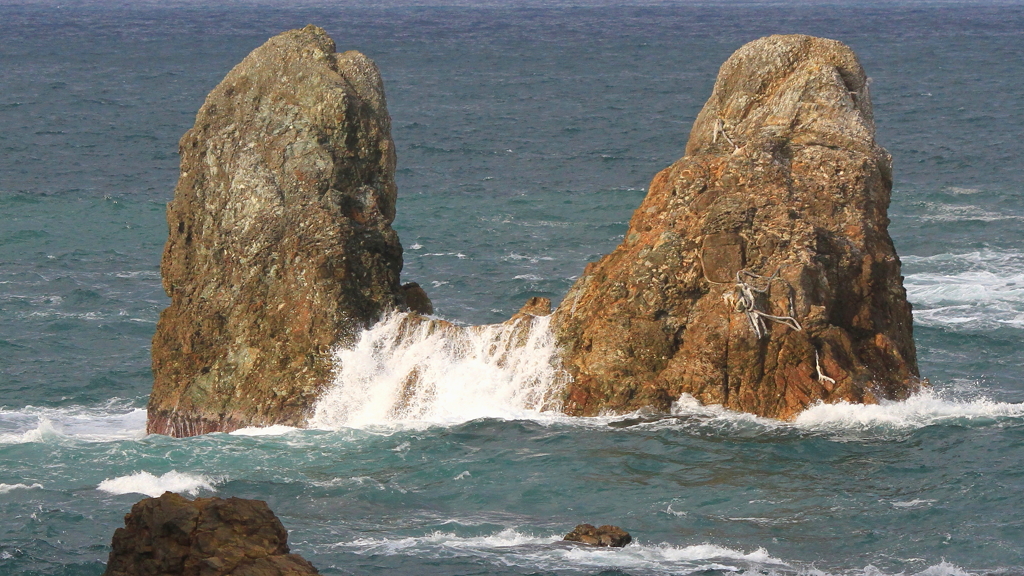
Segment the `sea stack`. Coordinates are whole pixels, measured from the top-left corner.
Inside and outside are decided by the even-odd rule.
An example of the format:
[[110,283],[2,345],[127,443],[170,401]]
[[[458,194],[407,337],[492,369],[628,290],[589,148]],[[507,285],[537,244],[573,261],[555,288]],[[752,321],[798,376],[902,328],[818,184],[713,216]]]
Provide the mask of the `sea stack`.
[[320,573],[301,556],[289,552],[286,529],[264,501],[235,498],[198,498],[192,501],[170,491],[157,498],[147,498],[136,503],[125,517],[125,527],[114,531],[105,576],[191,576],[195,575],[212,576],[312,576]]
[[334,42],[317,26],[282,33],[247,55],[207,97],[192,128],[180,140],[181,172],[167,215],[169,234],[161,265],[163,284],[172,304],[161,314],[152,346],[154,385],[148,408],[148,432],[184,436],[256,425],[300,425],[330,375],[329,348],[350,340],[387,310],[406,307],[406,291],[413,292],[420,308],[430,304],[419,286],[401,287],[402,249],[391,223],[396,212],[395,155],[381,77],[373,61],[355,51],[336,53]]
[[664,410],[685,392],[702,402],[774,418],[791,418],[814,402],[866,402],[904,398],[919,386],[911,311],[902,283],[901,266],[887,229],[892,177],[890,155],[877,144],[867,78],[852,50],[840,42],[800,35],[763,37],[742,47],[722,65],[713,93],[694,123],[684,157],[655,176],[645,199],[633,215],[624,241],[610,254],[586,267],[555,313],[553,325],[563,349],[562,362],[574,379],[566,391],[565,411],[576,416],[651,407]]

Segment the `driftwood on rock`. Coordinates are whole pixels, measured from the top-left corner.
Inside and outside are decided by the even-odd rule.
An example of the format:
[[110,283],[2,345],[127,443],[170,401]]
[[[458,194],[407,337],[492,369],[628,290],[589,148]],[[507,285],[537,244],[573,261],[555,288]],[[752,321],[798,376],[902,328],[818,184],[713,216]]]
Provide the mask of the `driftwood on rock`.
[[634,214],[623,244],[598,262],[588,265],[554,314],[553,326],[563,350],[562,363],[574,379],[566,391],[566,412],[583,415],[650,407],[666,410],[684,392],[703,402],[770,417],[789,418],[816,401],[872,402],[905,397],[919,386],[911,313],[900,274],[900,263],[887,230],[892,177],[890,155],[876,143],[868,80],[853,52],[841,42],[799,35],[765,37],[741,47],[722,67],[711,96],[695,121],[684,157],[655,176],[646,198]]

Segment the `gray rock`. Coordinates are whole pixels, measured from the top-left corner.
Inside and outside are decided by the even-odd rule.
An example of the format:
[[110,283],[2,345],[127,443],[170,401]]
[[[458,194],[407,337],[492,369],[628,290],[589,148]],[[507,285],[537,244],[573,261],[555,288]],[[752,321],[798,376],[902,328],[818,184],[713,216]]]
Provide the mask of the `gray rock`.
[[[405,292],[401,287],[402,249],[391,223],[396,213],[395,154],[381,78],[375,64],[359,52],[336,53],[334,43],[321,28],[310,26],[275,36],[239,63],[208,96],[193,126],[180,140],[181,172],[173,201],[167,206],[169,233],[161,269],[170,306],[161,314],[153,341],[154,386],[149,405],[148,432],[181,436],[229,430],[252,425],[300,425],[330,375],[329,350],[338,343],[345,343],[389,309],[405,307]],[[430,302],[420,288],[417,307]]]

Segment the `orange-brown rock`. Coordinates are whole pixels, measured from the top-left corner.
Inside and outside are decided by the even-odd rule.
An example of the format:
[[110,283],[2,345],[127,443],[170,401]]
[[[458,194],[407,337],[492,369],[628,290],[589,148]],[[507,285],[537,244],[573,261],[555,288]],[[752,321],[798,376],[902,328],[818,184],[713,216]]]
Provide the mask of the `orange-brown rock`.
[[874,402],[883,398],[902,398],[919,386],[911,313],[900,274],[900,263],[887,230],[892,177],[890,155],[876,143],[868,80],[853,52],[841,42],[799,35],[766,37],[743,46],[722,66],[712,94],[694,124],[684,157],[655,176],[645,199],[633,216],[623,243],[602,260],[589,265],[557,309],[553,323],[563,350],[563,365],[575,379],[566,392],[565,411],[583,415],[650,407],[665,409],[685,392],[702,402],[776,418],[790,418],[816,401]]
[[317,570],[301,556],[289,553],[286,529],[264,501],[235,498],[199,498],[191,501],[175,493],[166,492],[158,498],[146,498],[135,504],[125,518],[125,527],[117,529],[114,534],[105,576],[307,576],[319,574]]
[[391,223],[396,213],[395,154],[381,78],[374,63],[358,52],[336,53],[334,43],[321,28],[309,26],[275,36],[240,62],[208,96],[193,125],[180,141],[181,171],[173,201],[168,205],[169,236],[161,265],[164,287],[172,302],[160,317],[152,345],[154,385],[148,408],[148,432],[184,436],[254,425],[301,424],[330,374],[329,348],[348,341],[389,309],[404,308],[410,295],[417,310],[428,311],[431,303],[419,286],[401,287],[402,249]]

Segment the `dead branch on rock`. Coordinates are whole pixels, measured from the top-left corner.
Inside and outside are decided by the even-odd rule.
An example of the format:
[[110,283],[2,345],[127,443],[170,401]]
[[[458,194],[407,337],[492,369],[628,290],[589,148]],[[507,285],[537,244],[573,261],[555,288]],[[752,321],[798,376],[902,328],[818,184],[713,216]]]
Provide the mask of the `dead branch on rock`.
[[797,331],[801,331],[802,327],[793,316],[782,316],[772,315],[760,310],[757,295],[766,295],[770,288],[771,282],[778,278],[778,270],[767,278],[763,288],[759,288],[747,282],[744,278],[753,279],[765,279],[764,277],[745,270],[739,270],[736,274],[736,306],[737,310],[745,313],[757,340],[763,338],[767,333],[766,320],[787,326]]
[[725,129],[723,120],[720,118],[716,120],[714,127],[713,132],[712,144],[717,143],[717,137],[720,132],[724,137],[734,148],[734,152],[738,151],[741,148],[730,138]]
[[827,376],[823,373],[819,360],[819,354],[817,349],[815,349],[815,360],[816,378],[819,382],[826,381],[832,384],[836,383],[835,379]]

